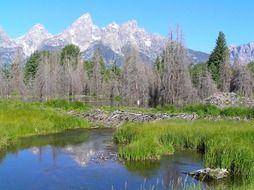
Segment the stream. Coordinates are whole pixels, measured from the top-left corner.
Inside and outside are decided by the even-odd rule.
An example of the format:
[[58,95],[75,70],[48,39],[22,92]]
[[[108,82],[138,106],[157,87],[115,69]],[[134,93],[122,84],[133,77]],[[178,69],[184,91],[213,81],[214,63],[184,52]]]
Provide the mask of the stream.
[[197,181],[183,173],[199,169],[203,167],[202,156],[194,151],[181,151],[170,156],[164,157],[159,161],[127,162],[119,160],[117,156],[117,148],[112,139],[114,130],[110,129],[94,129],[90,130],[84,129],[72,130],[57,134],[22,138],[5,152],[0,153],[0,189],[3,190],[124,190],[155,189],[159,190],[174,189],[183,189],[190,185],[194,185],[199,186],[203,189],[207,189],[208,185]]

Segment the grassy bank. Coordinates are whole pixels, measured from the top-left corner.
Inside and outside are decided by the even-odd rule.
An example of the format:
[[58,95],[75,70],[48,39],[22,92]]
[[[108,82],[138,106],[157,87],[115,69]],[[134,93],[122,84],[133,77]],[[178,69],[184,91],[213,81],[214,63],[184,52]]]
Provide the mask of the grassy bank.
[[44,105],[51,108],[64,110],[65,111],[73,111],[82,112],[86,112],[91,111],[89,110],[93,107],[91,106],[78,101],[74,101],[60,100],[49,100],[51,101],[44,102],[43,105]]
[[55,110],[49,107],[39,103],[28,103],[13,101],[0,101],[0,149],[6,148],[10,143],[14,142],[17,138],[27,136],[42,134],[53,133],[63,131],[67,129],[80,128],[85,128],[89,127],[89,123],[87,121],[72,117],[62,113],[54,111]]
[[215,122],[200,120],[192,122],[188,121],[162,121],[154,123],[129,123],[117,130],[114,136],[115,141],[119,144],[125,145],[119,147],[119,154],[122,159],[133,160],[157,159],[164,155],[171,154],[178,149],[196,149],[204,154],[204,161],[206,166],[214,168],[217,167],[229,169],[231,173],[248,178],[254,178],[254,149],[253,145],[254,141],[254,122],[236,121],[223,121]]

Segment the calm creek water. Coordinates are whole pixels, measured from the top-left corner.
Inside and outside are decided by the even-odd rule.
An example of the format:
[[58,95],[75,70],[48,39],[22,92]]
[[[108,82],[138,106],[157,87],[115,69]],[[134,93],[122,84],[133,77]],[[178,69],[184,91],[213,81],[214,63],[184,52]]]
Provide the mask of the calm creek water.
[[[183,184],[199,184],[196,180],[184,174],[186,172],[202,168],[202,161],[201,156],[193,151],[187,151],[179,152],[171,156],[165,157],[161,160],[157,162],[123,162],[118,160],[117,155],[117,149],[112,140],[113,130],[107,129],[97,129],[93,130],[75,130],[53,135],[49,135],[25,138],[18,141],[16,145],[12,147],[6,152],[0,154],[0,190],[113,190],[125,190],[152,189],[154,187],[159,190],[176,188],[183,189]],[[207,185],[202,183],[202,187],[205,189]]]

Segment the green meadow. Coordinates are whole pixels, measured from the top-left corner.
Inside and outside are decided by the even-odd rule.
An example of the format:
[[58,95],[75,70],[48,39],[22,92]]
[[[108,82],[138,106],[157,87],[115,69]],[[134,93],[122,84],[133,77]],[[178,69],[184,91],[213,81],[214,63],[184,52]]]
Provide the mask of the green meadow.
[[[4,149],[20,137],[52,133],[60,132],[68,129],[81,128],[88,128],[89,126],[88,121],[83,120],[70,116],[63,112],[56,111],[53,107],[58,107],[51,103],[47,106],[43,104],[39,103],[29,103],[14,101],[0,101],[0,149]],[[61,104],[60,103],[59,108]]]

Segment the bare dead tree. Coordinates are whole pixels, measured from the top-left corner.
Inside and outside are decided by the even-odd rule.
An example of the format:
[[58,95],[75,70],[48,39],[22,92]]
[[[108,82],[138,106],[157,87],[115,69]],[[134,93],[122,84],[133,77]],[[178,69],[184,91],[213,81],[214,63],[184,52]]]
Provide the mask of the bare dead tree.
[[83,93],[85,86],[85,79],[88,77],[86,77],[84,69],[83,64],[80,59],[79,59],[77,64],[72,67],[70,75],[71,75],[72,82],[71,87],[72,85],[72,95],[81,95]]
[[61,66],[60,61],[60,57],[59,53],[51,53],[49,59],[50,71],[49,75],[50,74],[51,83],[50,88],[50,98],[57,98],[61,97],[60,94],[59,88],[60,84],[59,85],[60,72],[61,74],[60,69]]
[[143,63],[139,57],[138,51],[134,48],[133,48],[130,54],[126,59],[123,68],[123,85],[122,91],[123,89],[123,95],[125,98],[127,105],[133,105],[131,106],[138,105],[148,106],[149,94],[149,85],[147,77],[147,70],[144,63]]
[[0,83],[1,89],[1,97],[4,98],[8,99],[10,97],[12,88],[11,86],[11,82],[10,69],[5,67],[1,65],[2,67],[0,69],[0,77],[1,85]]
[[120,96],[122,95],[120,94],[121,88],[121,71],[119,67],[117,65],[115,61],[114,61],[109,71],[110,71],[110,75],[108,81],[107,80],[108,86],[107,84],[108,88],[107,91],[110,92],[106,95],[108,95],[110,101],[110,105],[112,106],[119,105],[115,102],[119,103],[119,101],[116,101],[117,96],[119,100]]
[[5,84],[6,82],[2,68],[0,68],[0,97],[3,98],[6,96],[5,88]]
[[151,79],[151,83],[149,86],[149,106],[155,107],[161,103],[163,103],[164,102],[162,98],[163,98],[161,91],[163,87],[163,82],[162,84],[164,69],[164,62],[163,58],[159,57],[157,57],[152,70],[152,74],[151,72],[149,75]]
[[50,63],[49,58],[50,58],[48,53],[45,53],[41,55],[40,64],[39,62],[38,68],[34,82],[34,94],[36,98],[37,96],[40,100],[41,101],[45,99],[46,100],[50,99],[51,91],[51,80],[50,67]]
[[198,86],[198,94],[201,100],[202,100],[212,95],[217,92],[217,88],[215,83],[213,79],[212,78],[211,74],[208,70],[207,65],[206,67],[202,77],[199,79]]
[[14,62],[11,66],[10,80],[11,80],[12,93],[15,95],[17,95],[22,98],[25,96],[25,85],[23,79],[24,81],[24,76],[22,64],[22,59],[21,54],[22,53],[18,52],[14,61]]
[[187,67],[189,63],[189,59],[187,58],[187,54],[182,41],[182,36],[181,31],[177,28],[176,35],[176,39],[173,38],[173,33],[171,33],[171,37],[168,42],[165,50],[164,61],[164,67],[163,80],[162,78],[163,84],[163,88],[162,92],[163,100],[168,104],[172,104],[181,105],[189,103],[194,101],[196,91],[193,87],[191,81],[190,74]]
[[253,77],[247,66],[243,65],[241,65],[238,59],[236,59],[233,66],[233,71],[231,83],[230,88],[230,90],[239,94],[240,95],[247,97],[252,97],[253,93],[253,85],[254,87]]
[[101,54],[99,49],[96,49],[94,54],[93,61],[93,68],[92,75],[90,81],[90,91],[91,95],[95,96],[96,97],[96,101],[98,102],[98,98],[101,98],[103,91],[103,79],[102,70],[103,70],[102,66],[103,62]]
[[59,64],[57,67],[58,72],[59,72],[57,80],[58,91],[58,95],[61,97],[68,97],[69,95],[69,82],[68,71],[68,67],[67,63],[65,64]]
[[[220,80],[219,78],[219,83],[218,87],[221,92],[229,92],[230,90],[230,80],[231,76],[230,61],[229,53],[226,53],[223,58],[223,60],[220,65],[219,72]],[[228,49],[227,51],[229,51]]]

